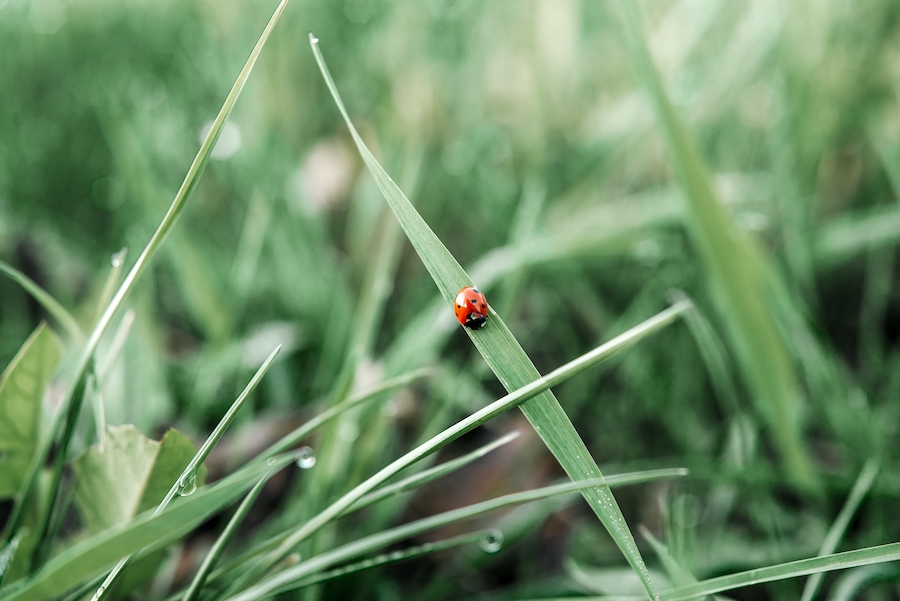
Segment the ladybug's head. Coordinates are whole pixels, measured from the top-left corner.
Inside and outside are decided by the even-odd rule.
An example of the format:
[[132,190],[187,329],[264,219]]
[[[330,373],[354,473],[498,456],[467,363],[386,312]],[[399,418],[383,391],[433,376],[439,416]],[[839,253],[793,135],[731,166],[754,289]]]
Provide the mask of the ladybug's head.
[[475,312],[470,312],[466,317],[465,326],[471,329],[476,330],[480,329],[486,322],[486,318],[483,314]]

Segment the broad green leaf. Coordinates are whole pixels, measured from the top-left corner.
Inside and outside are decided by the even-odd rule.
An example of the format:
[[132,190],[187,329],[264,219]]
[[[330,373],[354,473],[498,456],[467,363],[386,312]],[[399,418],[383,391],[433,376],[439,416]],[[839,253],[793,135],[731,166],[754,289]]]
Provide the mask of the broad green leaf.
[[[326,82],[364,161],[411,242],[437,285],[450,311],[455,296],[460,289],[474,284],[468,275],[421,217],[409,201],[372,155],[353,125],[318,48],[318,40],[310,34],[312,49]],[[522,411],[572,480],[577,481],[603,478],[599,468],[553,393],[547,390],[519,405]],[[500,317],[492,308],[486,325],[478,331],[465,330],[494,373],[508,391],[514,391],[539,378],[539,373]],[[619,507],[608,486],[602,484],[581,493],[603,523],[641,580],[649,597],[654,598],[654,589],[645,565]]]
[[692,233],[712,285],[716,292],[742,367],[759,409],[773,433],[785,469],[796,484],[807,489],[818,489],[818,480],[802,440],[800,417],[800,390],[793,363],[783,338],[772,316],[772,309],[769,305],[768,271],[764,257],[752,239],[739,233],[732,223],[712,184],[698,149],[670,102],[652,60],[644,38],[638,9],[633,0],[621,0],[629,49],[643,84],[647,88],[666,138],[670,157],[687,201]]
[[45,390],[60,359],[61,343],[46,324],[41,324],[25,342],[4,372],[0,381],[0,498],[6,498],[15,494],[20,488],[39,441],[42,412],[42,401]]
[[169,430],[160,442],[149,439],[131,425],[108,427],[104,447],[93,446],[71,464],[77,479],[74,500],[89,532],[93,534],[129,520],[140,513],[156,507],[174,482],[178,479],[195,452],[194,444],[184,435],[176,430]]
[[0,594],[1,601],[41,601],[57,596],[84,581],[101,574],[122,557],[141,551],[150,551],[160,548],[185,535],[198,525],[234,501],[269,471],[277,471],[296,459],[292,456],[285,456],[267,463],[249,467],[211,486],[202,488],[156,516],[149,510],[127,523],[114,526],[96,534],[70,547],[52,559],[39,571],[20,586],[12,589],[6,595]]

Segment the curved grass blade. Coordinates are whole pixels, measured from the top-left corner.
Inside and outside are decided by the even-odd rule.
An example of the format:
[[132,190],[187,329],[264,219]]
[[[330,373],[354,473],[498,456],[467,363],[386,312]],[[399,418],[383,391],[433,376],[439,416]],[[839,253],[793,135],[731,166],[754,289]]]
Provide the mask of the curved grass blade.
[[806,490],[817,491],[820,485],[802,440],[799,418],[800,389],[792,361],[766,301],[768,293],[763,258],[751,240],[738,237],[713,187],[700,154],[670,102],[651,58],[644,38],[637,5],[631,0],[620,0],[629,51],[653,103],[668,144],[670,157],[685,195],[692,224],[691,230],[713,285],[721,294],[723,312],[727,319],[747,381],[753,392],[760,411],[772,432],[786,470],[795,483]]
[[84,335],[74,317],[54,298],[36,283],[23,273],[5,262],[0,261],[0,271],[16,282],[38,302],[62,327],[70,341],[78,343],[84,340]]
[[[854,484],[838,516],[827,533],[819,552],[819,556],[829,555],[833,553],[860,504],[867,494],[875,480],[879,470],[879,461],[873,458],[867,461]],[[813,574],[804,585],[801,601],[812,601],[821,584],[822,574]]]
[[830,555],[785,563],[746,571],[701,581],[693,585],[684,586],[660,592],[659,596],[662,601],[680,601],[752,585],[819,573],[900,560],[900,542],[883,545]]
[[283,437],[260,455],[260,459],[266,459],[289,449],[318,427],[349,409],[362,403],[372,400],[382,393],[404,386],[431,374],[433,370],[426,368],[422,368],[384,381],[373,387],[350,396],[344,401],[329,408]]
[[[357,132],[350,119],[318,47],[318,40],[310,34],[311,47],[320,69],[364,161],[407,235],[438,287],[447,304],[451,305],[458,290],[473,283],[468,275],[420,216],[402,192],[375,159]],[[602,478],[600,470],[566,414],[553,394],[548,390],[521,404],[521,410],[573,481]],[[477,331],[465,330],[492,370],[507,390],[515,390],[539,378],[539,373],[500,317],[492,310],[486,326]],[[654,599],[655,594],[647,569],[616,501],[608,487],[602,484],[592,489],[583,491],[583,495],[615,541],[643,583],[650,599]]]
[[39,470],[50,454],[54,441],[58,441],[56,453],[63,461],[57,461],[54,469],[50,489],[52,497],[47,512],[52,514],[64,462],[83,398],[87,375],[93,363],[94,353],[102,337],[125,298],[133,288],[137,279],[147,267],[149,262],[173,228],[184,209],[188,199],[198,183],[226,121],[261,51],[275,24],[286,6],[287,0],[281,0],[243,67],[192,163],[171,205],[150,240],[133,265],[95,325],[85,345],[75,371],[74,382],[55,415],[50,429],[51,435],[32,464],[32,469],[18,496],[19,500],[10,518],[10,536],[14,536],[21,524],[22,506],[27,503],[35,484]]
[[262,478],[247,495],[220,535],[206,556],[191,584],[183,597],[183,601],[195,601],[198,597],[210,572],[219,559],[239,526],[243,521],[262,489],[268,478]]
[[231,597],[226,601],[252,601],[271,595],[282,587],[307,577],[331,566],[426,531],[464,520],[505,507],[542,499],[552,496],[592,489],[599,485],[614,486],[641,482],[663,477],[685,476],[688,472],[682,468],[633,473],[594,479],[581,482],[569,482],[504,496],[425,518],[366,537],[324,553],[280,572],[262,583]]
[[356,501],[402,470],[466,433],[506,411],[590,368],[605,359],[674,321],[682,312],[691,307],[690,303],[685,302],[675,305],[569,363],[505,396],[446,429],[396,460],[345,494],[331,505],[296,530],[277,548],[253,566],[235,583],[234,588],[245,585],[275,565],[290,553],[294,547],[326,524],[340,515]]
[[469,544],[481,542],[491,535],[493,528],[469,533],[433,542],[430,542],[383,554],[354,563],[321,573],[274,591],[273,594],[278,595],[351,574],[399,562]]
[[361,498],[347,509],[346,513],[358,510],[375,503],[385,498],[414,488],[453,472],[484,456],[488,453],[512,441],[520,435],[520,431],[513,431],[496,440],[489,443],[467,454],[428,469],[397,482],[372,492]]
[[[182,473],[153,512],[155,516],[163,511],[181,490],[188,486],[188,482],[195,482],[197,471],[227,429],[233,422],[236,415],[266,373],[283,346],[279,345],[269,356],[244,389],[185,468]],[[131,556],[126,556],[119,561],[92,597],[92,601],[98,601],[106,591],[110,588],[126,565],[131,560]]]

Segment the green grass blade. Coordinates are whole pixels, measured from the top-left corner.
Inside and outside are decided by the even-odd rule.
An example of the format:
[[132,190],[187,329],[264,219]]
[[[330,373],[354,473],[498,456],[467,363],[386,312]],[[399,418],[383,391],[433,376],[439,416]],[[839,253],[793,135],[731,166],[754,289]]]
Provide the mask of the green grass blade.
[[520,435],[520,431],[513,431],[500,438],[485,445],[471,452],[452,460],[422,471],[400,481],[377,490],[361,498],[347,509],[347,513],[361,509],[388,497],[414,488],[453,472],[484,456],[488,453],[512,441]]
[[62,327],[70,341],[78,343],[84,340],[84,335],[75,318],[61,304],[26,275],[5,262],[0,261],[0,271],[16,282],[38,302],[53,318]]
[[426,531],[464,520],[505,507],[538,500],[552,496],[592,489],[599,485],[613,486],[638,483],[659,478],[683,476],[688,472],[682,469],[667,469],[625,474],[579,482],[571,482],[503,496],[490,500],[425,518],[366,537],[332,550],[278,573],[261,584],[228,598],[228,601],[250,601],[266,597],[288,584],[307,577],[340,562],[348,560]]
[[643,34],[640,16],[634,0],[621,0],[629,49],[640,78],[647,89],[668,143],[670,157],[685,195],[692,224],[692,232],[713,285],[721,295],[722,308],[729,324],[741,364],[760,410],[773,434],[786,470],[797,485],[809,490],[818,490],[819,483],[803,443],[799,418],[800,391],[793,363],[767,303],[768,291],[762,257],[752,240],[738,235],[714,189],[700,154],[669,100],[649,53]]
[[335,569],[323,572],[301,581],[276,590],[273,594],[278,595],[351,574],[384,566],[469,544],[478,543],[482,541],[493,532],[490,530],[477,531],[433,542],[430,542],[383,554]]
[[825,556],[795,561],[746,571],[701,581],[693,585],[679,587],[661,592],[659,596],[662,601],[680,601],[757,584],[819,573],[900,560],[900,543],[891,543],[886,545],[871,547]]
[[[819,556],[832,554],[843,536],[853,516],[874,482],[879,470],[879,461],[871,458],[864,466],[853,486],[838,516],[835,520],[825,538],[819,552]],[[812,601],[821,584],[822,574],[813,574],[804,585],[801,601]]]
[[306,436],[323,424],[339,415],[343,412],[355,406],[374,399],[379,395],[393,389],[405,386],[432,373],[431,369],[426,368],[416,370],[384,381],[373,387],[350,396],[344,401],[329,408],[283,437],[260,455],[260,459],[266,459],[289,449],[298,443]]
[[183,601],[195,601],[198,597],[210,572],[218,561],[239,526],[243,521],[262,489],[268,478],[262,478],[247,495],[218,538],[208,553],[183,597]]
[[120,278],[124,265],[125,258],[127,255],[127,248],[122,248],[121,250],[113,254],[111,258],[111,268],[104,283],[99,299],[97,307],[97,312],[94,320],[95,322],[99,319],[112,297]]
[[146,549],[159,548],[183,536],[236,499],[269,471],[276,471],[296,460],[293,455],[273,459],[270,463],[246,468],[209,487],[204,488],[158,515],[148,511],[126,524],[115,526],[73,545],[52,559],[38,572],[20,586],[12,588],[6,595],[0,595],[1,601],[41,601],[55,597],[106,569],[121,557]]
[[[280,344],[268,357],[214,429],[171,487],[164,498],[155,509],[153,515],[157,515],[163,511],[181,490],[190,484],[196,482],[196,475],[199,468],[233,421],[246,400],[255,389],[268,370],[281,348]],[[92,597],[92,601],[96,601],[100,599],[106,590],[110,588],[132,557],[127,555],[119,561]]]
[[295,546],[342,513],[359,499],[402,470],[491,419],[552,387],[561,383],[595,365],[646,336],[666,326],[692,305],[688,303],[679,303],[573,361],[505,396],[446,429],[396,460],[348,492],[331,505],[295,531],[276,549],[247,572],[238,584],[244,584],[275,565],[292,551]]
[[[310,34],[311,47],[324,78],[364,161],[414,247],[434,280],[446,302],[451,306],[458,289],[474,284],[464,270],[428,226],[402,192],[375,159],[357,132],[350,119],[318,47],[318,40]],[[602,477],[600,470],[566,414],[553,394],[548,390],[521,404],[521,410],[572,480],[577,481]],[[492,309],[487,324],[478,331],[465,330],[485,360],[507,390],[515,390],[539,378],[540,374],[497,313]],[[593,489],[583,491],[583,495],[609,532],[644,585],[651,600],[656,596],[642,557],[615,499],[607,486],[599,485]]]

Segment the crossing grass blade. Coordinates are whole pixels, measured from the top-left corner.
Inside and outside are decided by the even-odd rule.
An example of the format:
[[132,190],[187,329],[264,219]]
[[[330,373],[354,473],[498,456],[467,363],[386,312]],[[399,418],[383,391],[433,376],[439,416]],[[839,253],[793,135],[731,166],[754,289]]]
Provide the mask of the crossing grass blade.
[[17,497],[18,501],[9,520],[9,538],[15,536],[21,524],[23,506],[29,502],[37,480],[38,473],[55,445],[58,459],[54,468],[50,489],[51,500],[46,511],[47,515],[53,514],[55,500],[70,442],[83,400],[87,378],[94,361],[94,354],[100,341],[128,294],[132,291],[139,276],[145,271],[151,260],[174,227],[184,209],[206,166],[224,125],[254,66],[265,43],[287,4],[287,0],[281,0],[250,54],[205,138],[168,210],[154,233],[97,321],[86,342],[78,362],[72,384],[54,417],[46,443],[39,451],[32,463],[32,468]]
[[681,601],[762,583],[788,579],[808,575],[900,560],[900,542],[829,555],[796,561],[736,573],[701,581],[695,584],[677,587],[660,593],[660,601]]
[[[171,502],[188,481],[193,481],[200,467],[231,424],[246,400],[256,388],[282,348],[280,344],[268,357],[210,434],[155,509],[153,515],[159,515]],[[112,570],[98,589],[93,598],[96,601],[111,587],[127,564],[131,560],[131,556],[126,556],[120,560]]]
[[[322,74],[364,161],[407,235],[438,287],[450,310],[454,297],[460,289],[473,284],[469,276],[424,221],[403,193],[383,169],[362,140],[351,121],[319,49],[317,38],[310,34],[311,47]],[[577,481],[603,478],[599,468],[553,393],[547,390],[519,405],[522,411],[572,480]],[[512,392],[541,376],[517,341],[496,312],[492,310],[486,325],[478,331],[465,330],[487,363],[507,390]],[[608,486],[602,484],[581,493],[609,532],[642,582],[650,599],[655,599],[654,588],[643,560],[619,507]]]
[[[852,488],[844,505],[825,538],[819,552],[820,556],[827,555],[833,553],[845,532],[857,510],[873,484],[879,471],[879,461],[871,458],[864,466]],[[822,573],[811,575],[804,586],[801,601],[812,601],[821,585]]]
[[800,425],[800,389],[792,360],[768,304],[767,268],[763,257],[750,238],[739,235],[729,218],[713,186],[699,151],[673,108],[651,58],[643,33],[637,5],[631,0],[619,0],[632,61],[653,103],[668,144],[669,155],[686,198],[693,236],[713,286],[720,295],[722,311],[729,326],[747,382],[772,433],[786,471],[798,487],[811,491],[820,490],[820,484],[803,443]]

